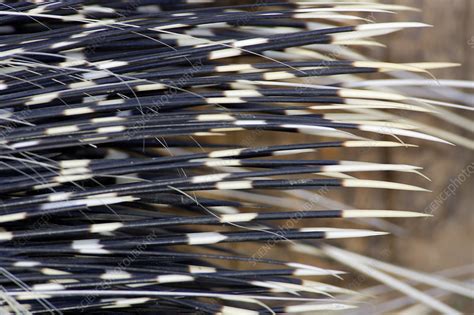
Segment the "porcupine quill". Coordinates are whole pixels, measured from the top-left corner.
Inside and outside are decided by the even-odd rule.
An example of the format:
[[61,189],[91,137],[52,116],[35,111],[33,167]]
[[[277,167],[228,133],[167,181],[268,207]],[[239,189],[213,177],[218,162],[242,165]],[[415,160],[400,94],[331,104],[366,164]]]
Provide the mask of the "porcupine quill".
[[[375,37],[407,29],[430,26],[416,22],[373,23],[363,16],[374,13],[388,14],[413,8],[385,4],[342,1],[227,3],[209,0],[77,1],[44,2],[40,1],[3,3],[0,12],[0,110],[1,117],[0,177],[0,222],[1,312],[8,314],[147,313],[152,314],[265,314],[339,311],[359,307],[343,297],[360,294],[352,290],[304,278],[342,275],[344,271],[293,261],[291,255],[276,259],[257,257],[225,245],[232,243],[286,244],[291,251],[330,258],[389,285],[437,311],[455,313],[453,308],[385,273],[404,275],[470,298],[473,294],[460,284],[373,260],[316,240],[381,236],[385,231],[318,226],[318,219],[405,218],[428,216],[417,211],[301,208],[272,205],[273,191],[287,192],[326,189],[368,188],[427,191],[420,187],[402,183],[360,179],[349,174],[353,172],[406,172],[421,175],[419,166],[302,158],[301,153],[314,154],[329,149],[357,151],[366,148],[397,148],[404,151],[415,145],[404,142],[411,138],[472,147],[470,140],[433,128],[428,131],[415,121],[397,123],[397,116],[411,110],[431,115],[441,108],[473,109],[447,100],[416,97],[379,89],[384,86],[425,86],[434,81],[429,70],[454,66],[451,62],[399,64],[345,58],[355,46],[378,46]],[[309,135],[303,143],[254,145],[264,131],[284,141],[290,132]],[[391,74],[403,71],[422,74],[420,80],[370,80],[362,78],[375,73]],[[279,220],[297,220],[295,227],[282,230],[278,225]],[[445,84],[455,88],[473,88],[465,81],[450,81]],[[238,130],[248,140],[244,146],[230,138]],[[316,222],[314,227],[300,227],[299,220]],[[374,135],[388,135],[391,140],[373,140]],[[231,268],[232,262],[241,262],[242,268]]]

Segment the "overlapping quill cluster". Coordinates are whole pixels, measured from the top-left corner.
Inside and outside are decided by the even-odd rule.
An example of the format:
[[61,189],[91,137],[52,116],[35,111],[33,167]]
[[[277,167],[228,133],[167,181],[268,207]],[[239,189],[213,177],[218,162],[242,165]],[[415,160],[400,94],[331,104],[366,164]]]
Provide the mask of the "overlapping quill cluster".
[[[388,274],[400,275],[471,298],[473,293],[461,284],[396,267],[314,240],[376,236],[385,231],[337,228],[317,223],[319,218],[368,218],[419,217],[425,214],[407,211],[331,209],[321,210],[316,203],[302,210],[292,198],[309,199],[322,189],[371,188],[423,191],[420,187],[400,183],[358,179],[347,172],[409,172],[420,175],[418,166],[318,159],[319,153],[332,147],[344,152],[388,146],[407,151],[411,138],[470,146],[469,140],[410,120],[397,121],[407,110],[435,114],[453,108],[469,109],[461,105],[397,92],[398,85],[430,85],[433,80],[428,70],[453,66],[449,63],[392,64],[370,60],[356,52],[359,46],[378,46],[375,37],[409,28],[427,27],[421,23],[374,23],[367,18],[371,14],[390,14],[411,8],[384,4],[342,1],[280,2],[261,1],[230,3],[222,1],[175,0],[85,1],[70,0],[1,3],[0,17],[0,193],[1,311],[7,314],[88,313],[207,314],[264,314],[338,311],[359,307],[359,299],[371,299],[346,288],[322,283],[352,268],[367,274],[435,310],[455,313],[454,309]],[[318,256],[313,265],[298,263],[289,254],[279,260],[236,249],[228,243],[287,244],[287,250]],[[418,80],[386,79],[405,72],[418,73]],[[327,269],[318,264],[328,257],[338,267]],[[372,73],[384,73],[384,80],[369,80]],[[292,139],[290,134],[307,134],[306,141]],[[468,83],[452,81],[444,83],[459,88]],[[294,221],[290,228],[282,229],[278,222]]]

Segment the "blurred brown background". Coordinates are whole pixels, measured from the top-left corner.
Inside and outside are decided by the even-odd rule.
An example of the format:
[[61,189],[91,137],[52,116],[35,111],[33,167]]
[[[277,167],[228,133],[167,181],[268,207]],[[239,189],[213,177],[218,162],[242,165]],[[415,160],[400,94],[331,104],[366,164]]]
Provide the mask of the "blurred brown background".
[[[410,150],[373,150],[364,153],[359,157],[364,160],[376,159],[388,163],[410,163],[424,167],[424,173],[432,179],[431,183],[425,181],[421,178],[417,179],[410,175],[388,174],[387,180],[406,182],[416,182],[434,192],[424,194],[404,193],[395,191],[371,192],[370,199],[367,194],[354,196],[354,205],[361,207],[382,205],[390,209],[407,209],[433,212],[434,218],[418,220],[405,220],[408,235],[390,239],[393,247],[390,257],[384,258],[404,265],[427,271],[434,271],[466,264],[474,263],[474,247],[472,243],[474,239],[474,190],[472,174],[440,205],[435,202],[446,198],[446,189],[474,159],[474,151],[461,147],[452,147],[421,141],[417,141],[421,148]],[[462,67],[432,71],[440,79],[474,80],[474,0],[393,0],[382,2],[406,5],[420,8],[422,12],[403,12],[388,19],[394,21],[419,21],[433,25],[433,28],[408,30],[384,37],[381,42],[388,44],[388,49],[375,51],[375,56],[382,60],[393,62],[449,61],[461,63]],[[435,118],[424,115],[405,114],[410,118],[414,117],[426,123],[450,130],[472,139],[473,123],[470,127],[471,132],[459,128],[455,128]],[[464,111],[458,112],[472,121],[474,116],[470,113]],[[387,15],[380,15],[381,23],[386,19]],[[372,199],[372,193],[377,194],[377,199]]]

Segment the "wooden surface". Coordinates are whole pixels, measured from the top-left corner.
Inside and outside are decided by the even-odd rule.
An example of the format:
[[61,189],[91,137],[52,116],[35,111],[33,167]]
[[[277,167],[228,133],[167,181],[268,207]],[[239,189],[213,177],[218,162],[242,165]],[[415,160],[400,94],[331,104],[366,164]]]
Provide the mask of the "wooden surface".
[[[399,0],[391,3],[415,6],[423,10],[419,13],[404,13],[396,16],[395,20],[405,21],[410,20],[421,21],[435,26],[431,29],[411,30],[395,34],[387,38],[387,43],[391,47],[385,51],[385,60],[393,62],[444,61],[462,63],[461,67],[433,72],[438,78],[474,80],[474,0],[424,0],[406,1]],[[409,236],[395,240],[394,253],[391,258],[409,266],[432,271],[474,262],[474,247],[472,241],[474,234],[474,185],[474,173],[434,213],[435,218],[413,222],[407,225]],[[425,168],[424,173],[433,179],[431,183],[419,182],[434,191],[425,195],[394,192],[389,193],[387,204],[388,208],[422,210],[430,206],[431,202],[443,192],[454,178],[474,160],[473,151],[459,147],[454,148],[420,141],[421,149],[405,151],[392,150],[386,155],[388,163],[414,163]],[[433,118],[418,115],[418,119],[430,124],[448,128],[447,124]],[[460,128],[454,128],[453,131],[472,138],[472,134]],[[398,181],[406,181],[409,176],[398,176],[389,178]],[[474,116],[460,111],[472,120]]]
[[[420,270],[431,272],[474,263],[474,247],[472,243],[474,236],[474,173],[455,192],[434,211],[433,218],[417,220],[392,220],[406,229],[405,235],[356,243],[349,249],[355,249],[374,257]],[[434,28],[406,30],[385,37],[381,40],[388,48],[371,50],[369,54],[381,60],[389,62],[402,62],[445,61],[462,63],[462,67],[433,71],[439,79],[451,79],[474,80],[474,0],[391,0],[384,3],[401,4],[420,8],[422,12],[403,12],[395,16],[377,15],[370,17],[375,22],[400,21],[418,21],[434,25]],[[423,173],[432,178],[432,183],[411,174],[403,175],[391,173],[380,179],[415,184],[431,189],[433,193],[416,193],[392,191],[360,190],[340,192],[341,201],[360,208],[376,208],[421,211],[429,211],[431,203],[443,193],[451,182],[455,178],[470,164],[474,162],[474,152],[464,148],[410,140],[410,143],[419,144],[420,148],[407,150],[391,149],[384,150],[376,149],[365,150],[355,156],[359,160],[390,163],[402,163],[418,165],[424,167]],[[409,118],[414,118],[425,123],[438,126],[472,138],[472,134],[460,128],[455,128],[444,122],[424,114],[415,114],[403,113]],[[473,120],[474,115],[462,111],[458,113]]]

